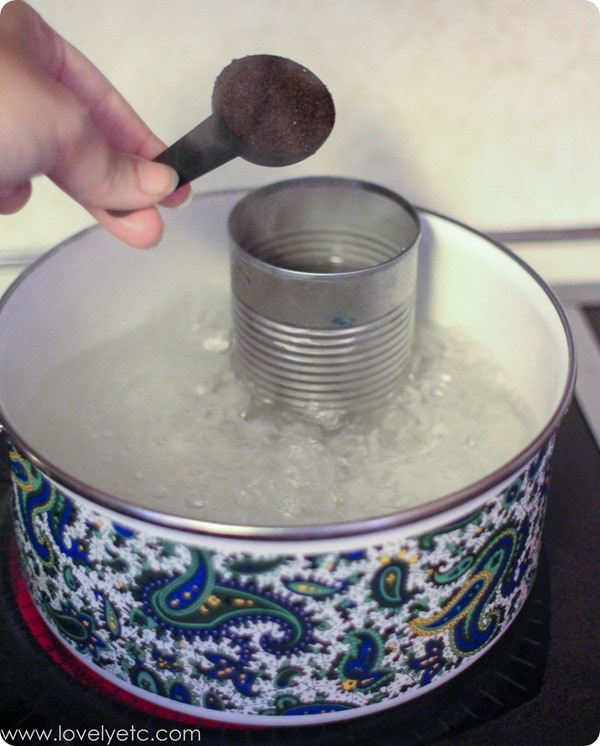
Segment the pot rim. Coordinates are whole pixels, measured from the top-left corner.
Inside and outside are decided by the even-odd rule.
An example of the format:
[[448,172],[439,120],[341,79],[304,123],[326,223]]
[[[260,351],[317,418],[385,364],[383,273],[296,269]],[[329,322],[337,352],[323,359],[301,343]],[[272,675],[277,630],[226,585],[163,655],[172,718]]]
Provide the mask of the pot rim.
[[[564,310],[552,289],[532,268],[511,250],[478,230],[436,211],[415,206],[416,213],[439,218],[480,237],[505,254],[533,279],[551,302],[559,318],[566,339],[568,359],[565,385],[559,402],[544,426],[531,442],[511,459],[486,476],[460,489],[421,504],[391,513],[343,522],[281,526],[231,524],[182,516],[135,504],[94,487],[69,474],[48,460],[25,440],[11,424],[0,401],[0,428],[5,431],[10,442],[37,468],[59,486],[67,489],[76,496],[120,515],[162,528],[179,530],[194,535],[251,540],[294,541],[318,540],[363,536],[408,526],[461,507],[512,476],[535,456],[558,429],[571,403],[575,387],[576,365],[573,336]],[[102,230],[100,226],[94,225],[70,237],[39,257],[18,276],[0,300],[0,315],[10,297],[37,267],[65,247],[89,232]],[[196,194],[195,199],[250,193],[252,189],[225,189]]]

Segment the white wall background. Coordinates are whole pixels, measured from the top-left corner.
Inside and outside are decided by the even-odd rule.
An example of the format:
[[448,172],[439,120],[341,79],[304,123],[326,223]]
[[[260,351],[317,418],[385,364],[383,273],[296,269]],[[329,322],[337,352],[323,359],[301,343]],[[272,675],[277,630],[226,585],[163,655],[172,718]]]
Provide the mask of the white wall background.
[[[81,49],[109,77],[162,139],[172,142],[208,115],[214,78],[232,58],[263,52],[288,56],[309,67],[325,81],[336,100],[337,124],[328,142],[314,157],[299,165],[279,170],[259,168],[238,159],[195,182],[196,191],[262,184],[297,175],[338,174],[373,180],[395,189],[414,202],[485,229],[600,225],[600,11],[587,0],[278,0],[31,0],[31,4],[64,36]],[[45,249],[91,222],[87,214],[42,178],[37,180],[29,207],[15,216],[0,217],[0,252]]]

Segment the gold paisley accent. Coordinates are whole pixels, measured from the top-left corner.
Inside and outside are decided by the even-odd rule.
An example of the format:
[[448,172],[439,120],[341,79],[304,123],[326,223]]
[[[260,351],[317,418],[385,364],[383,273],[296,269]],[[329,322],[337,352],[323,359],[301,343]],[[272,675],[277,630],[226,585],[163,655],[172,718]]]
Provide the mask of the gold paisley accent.
[[488,570],[482,570],[469,579],[462,587],[457,594],[442,610],[427,618],[419,618],[411,620],[409,624],[412,631],[421,636],[429,636],[438,634],[452,629],[477,607],[492,582],[493,574]]

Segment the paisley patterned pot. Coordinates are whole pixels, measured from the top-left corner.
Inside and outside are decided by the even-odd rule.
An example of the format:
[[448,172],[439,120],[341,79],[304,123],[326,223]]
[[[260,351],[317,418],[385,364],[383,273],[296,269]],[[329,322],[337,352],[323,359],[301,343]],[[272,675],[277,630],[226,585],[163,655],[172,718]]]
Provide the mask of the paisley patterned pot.
[[172,709],[224,722],[279,726],[317,723],[357,717],[404,703],[459,675],[498,640],[515,619],[531,588],[538,563],[554,435],[572,397],[574,373],[572,342],[562,311],[545,285],[508,251],[449,219],[421,210],[424,227],[420,281],[420,314],[466,326],[476,338],[488,339],[539,417],[540,429],[527,447],[478,483],[416,508],[352,523],[288,528],[217,524],[137,506],[83,484],[37,450],[34,433],[22,429],[19,415],[36,384],[38,367],[61,359],[65,352],[108,334],[127,307],[129,324],[166,288],[175,289],[195,271],[200,277],[209,258],[215,267],[212,281],[228,283],[222,226],[240,193],[223,193],[201,196],[188,211],[168,217],[167,233],[171,254],[162,248],[146,260],[93,229],[45,256],[5,295],[0,312],[0,418],[9,438],[14,490],[14,518],[22,568],[33,600],[52,631],[86,665],[118,686]]

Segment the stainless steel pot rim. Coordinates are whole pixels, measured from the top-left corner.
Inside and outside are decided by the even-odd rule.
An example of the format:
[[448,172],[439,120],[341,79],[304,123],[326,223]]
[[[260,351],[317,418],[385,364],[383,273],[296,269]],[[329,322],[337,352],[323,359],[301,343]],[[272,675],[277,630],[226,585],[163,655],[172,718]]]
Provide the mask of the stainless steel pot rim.
[[[365,537],[372,534],[409,526],[459,508],[504,482],[531,461],[554,435],[569,407],[573,396],[576,374],[576,367],[573,337],[563,308],[551,288],[534,270],[509,249],[491,238],[459,221],[427,208],[415,207],[417,213],[440,219],[480,237],[519,265],[544,292],[554,307],[564,332],[568,355],[567,376],[560,400],[545,425],[530,443],[510,460],[483,478],[458,490],[420,505],[391,513],[345,522],[283,526],[230,524],[182,516],[134,504],[82,482],[47,459],[18,434],[0,402],[0,427],[4,429],[10,442],[38,469],[60,486],[98,506],[123,516],[160,528],[171,529],[194,535],[261,541],[319,541],[336,538]],[[41,264],[88,232],[103,230],[98,226],[93,226],[62,242],[39,258],[23,271],[6,292],[0,302],[0,313],[10,297],[18,288],[22,281]],[[249,193],[250,189],[233,189],[198,193],[194,199],[228,198]]]

